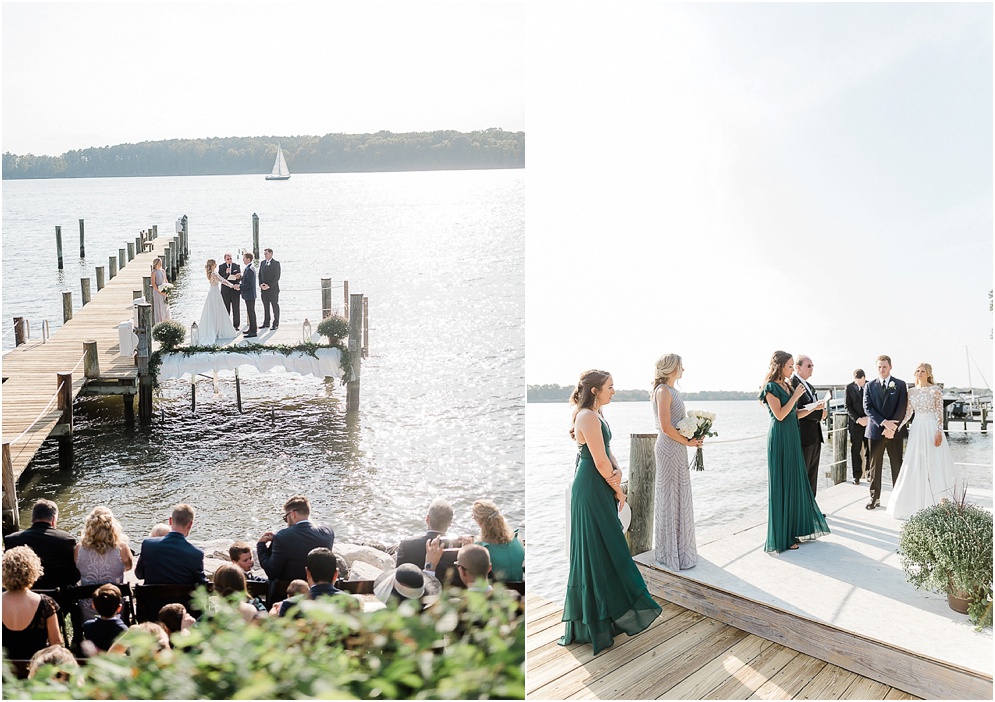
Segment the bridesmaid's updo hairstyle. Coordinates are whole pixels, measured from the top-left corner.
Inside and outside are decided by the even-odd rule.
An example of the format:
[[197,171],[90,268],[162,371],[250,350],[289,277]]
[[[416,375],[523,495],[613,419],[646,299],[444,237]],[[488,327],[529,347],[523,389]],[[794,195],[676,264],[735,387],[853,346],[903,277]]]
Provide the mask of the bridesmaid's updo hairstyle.
[[570,433],[571,438],[576,439],[573,424],[580,409],[593,409],[596,397],[595,390],[599,390],[604,386],[611,374],[607,371],[591,369],[581,374],[579,382],[571,394],[570,403],[576,405],[572,418]]
[[916,369],[922,369],[926,371],[927,377],[927,381],[930,385],[935,384],[931,364],[923,362],[919,364]]
[[215,259],[208,259],[208,260],[205,266],[206,276],[210,281],[211,275],[217,265]]
[[792,359],[792,354],[779,350],[773,353],[771,358],[768,372],[763,384],[763,386],[770,382],[780,382],[783,377],[782,369],[788,361]]
[[156,257],[153,262],[152,267],[154,269],[158,269],[162,268],[163,264],[162,259],[158,257]]
[[676,354],[665,354],[656,361],[655,368],[653,390],[654,391],[661,385],[667,383],[670,378],[676,373],[680,366],[682,361],[681,357]]

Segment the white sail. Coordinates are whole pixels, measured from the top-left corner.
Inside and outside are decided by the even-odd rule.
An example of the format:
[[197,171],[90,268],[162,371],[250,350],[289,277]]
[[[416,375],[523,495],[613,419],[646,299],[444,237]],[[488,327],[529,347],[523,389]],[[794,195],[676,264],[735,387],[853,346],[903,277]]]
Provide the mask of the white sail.
[[282,150],[282,146],[278,146],[278,151],[271,174],[265,178],[269,180],[285,180],[290,178],[290,173]]

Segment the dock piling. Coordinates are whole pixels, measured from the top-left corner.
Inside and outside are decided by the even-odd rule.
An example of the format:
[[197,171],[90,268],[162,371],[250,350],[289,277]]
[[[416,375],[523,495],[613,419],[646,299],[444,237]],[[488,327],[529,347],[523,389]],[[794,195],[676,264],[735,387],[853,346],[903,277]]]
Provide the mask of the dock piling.
[[80,248],[80,258],[83,259],[85,258],[84,227],[84,219],[80,218],[79,221]]
[[260,258],[259,237],[259,218],[257,214],[253,212],[252,219],[252,229],[253,249],[254,257],[257,262]]
[[62,295],[63,297],[63,309],[64,323],[69,321],[73,318],[72,295],[71,291],[63,291]]
[[368,297],[364,296],[363,299],[363,341],[362,354],[363,358],[368,358],[369,352],[369,323],[368,312],[369,310]]
[[346,412],[359,410],[360,402],[361,355],[361,345],[360,341],[363,299],[362,294],[352,294],[349,301],[350,315],[348,346],[352,368],[351,378],[347,381],[347,393]]
[[89,340],[83,343],[84,359],[84,377],[88,379],[95,379],[100,377],[99,361],[98,354],[97,344],[96,340]]
[[102,266],[98,266],[95,268],[96,276],[96,283],[98,292],[105,287],[105,268]]
[[136,253],[136,245],[132,242],[127,242],[127,258],[128,262],[132,261],[135,257]]
[[2,500],[2,530],[4,535],[19,530],[19,513],[16,492],[16,482],[14,478],[9,442],[2,442],[2,487],[3,491]]
[[234,372],[235,377],[236,397],[236,402],[238,411],[241,415],[243,411],[240,386],[240,378],[237,366]]
[[110,256],[108,259],[108,280],[113,279],[117,274],[117,265],[118,261],[116,256]]
[[183,243],[185,255],[189,255],[189,239],[188,222],[188,218],[186,214],[181,218],[183,233]]
[[324,320],[332,314],[331,307],[331,278],[321,278],[321,285],[322,313],[321,319]]
[[55,226],[57,250],[57,254],[58,270],[64,270],[63,254],[62,241],[61,226]]
[[63,412],[59,422],[61,428],[57,436],[59,461],[59,469],[71,469],[74,463],[73,430],[73,421],[72,372],[57,373],[58,402],[57,408]]
[[346,320],[350,320],[350,302],[349,283],[348,279],[343,281],[344,299],[344,316]]
[[27,335],[27,320],[23,317],[13,317],[14,325],[15,347],[25,343]]
[[127,259],[126,261],[126,256],[127,248],[120,248],[118,255],[118,266],[119,270],[123,269],[126,265]]
[[149,363],[151,351],[152,305],[147,302],[139,302],[137,306],[139,323],[138,328],[138,365],[139,387],[139,420],[142,425],[151,425],[153,408],[152,403],[152,395],[153,387],[152,378],[149,372]]
[[170,272],[171,268],[171,255],[170,246],[166,245],[163,250],[163,253],[161,257],[163,260],[163,268],[168,280],[171,280],[173,277]]
[[144,276],[142,280],[143,280],[143,298],[147,303],[152,304],[152,293],[151,276]]
[[626,537],[631,554],[636,555],[653,549],[655,481],[656,475],[655,452],[656,433],[630,434],[630,450],[627,500],[630,506],[632,517]]
[[84,278],[81,278],[81,299],[84,306],[90,302],[91,298],[91,289],[89,276]]
[[833,416],[833,456],[832,475],[833,485],[847,481],[847,470],[848,416],[846,412],[835,412]]

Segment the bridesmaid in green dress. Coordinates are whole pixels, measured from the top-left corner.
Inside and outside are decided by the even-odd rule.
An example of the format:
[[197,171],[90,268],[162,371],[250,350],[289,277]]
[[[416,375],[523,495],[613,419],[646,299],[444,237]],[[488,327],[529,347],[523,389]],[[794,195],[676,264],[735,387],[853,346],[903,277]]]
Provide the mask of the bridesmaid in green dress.
[[765,550],[780,552],[797,549],[799,540],[803,537],[816,538],[831,532],[815,500],[808,478],[801,446],[796,403],[805,390],[802,384],[792,392],[789,379],[794,370],[794,361],[791,354],[776,350],[772,356],[768,374],[758,399],[768,407],[772,418],[767,446],[769,479],[768,532]]
[[604,371],[592,370],[584,373],[571,397],[571,403],[576,405],[571,435],[581,446],[571,494],[570,521],[570,567],[562,620],[566,623],[564,635],[558,644],[591,643],[594,654],[613,644],[614,635],[625,633],[631,636],[646,629],[661,612],[661,607],[649,594],[644,581],[630,555],[618,516],[626,497],[621,488],[621,473],[610,451],[611,433],[601,414],[601,408],[610,402],[614,392],[611,375]]

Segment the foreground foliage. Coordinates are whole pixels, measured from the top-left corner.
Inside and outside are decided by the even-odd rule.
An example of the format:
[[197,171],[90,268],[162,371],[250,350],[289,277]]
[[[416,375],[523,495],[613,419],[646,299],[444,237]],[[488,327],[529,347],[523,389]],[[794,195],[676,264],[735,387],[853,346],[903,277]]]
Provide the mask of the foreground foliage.
[[[300,604],[304,617],[270,618],[248,625],[227,602],[196,625],[188,636],[174,636],[175,650],[156,652],[151,637],[141,632],[128,632],[123,642],[131,646],[129,655],[106,654],[90,660],[67,684],[43,680],[44,671],[34,680],[15,680],[4,663],[4,697],[22,699],[260,699],[350,698],[371,699],[520,699],[524,697],[524,624],[512,599],[503,590],[491,598],[478,593],[464,593],[463,598],[443,599],[428,611],[419,613],[409,603],[364,615],[358,601],[344,596]],[[200,594],[203,606],[208,607],[205,594]]]

